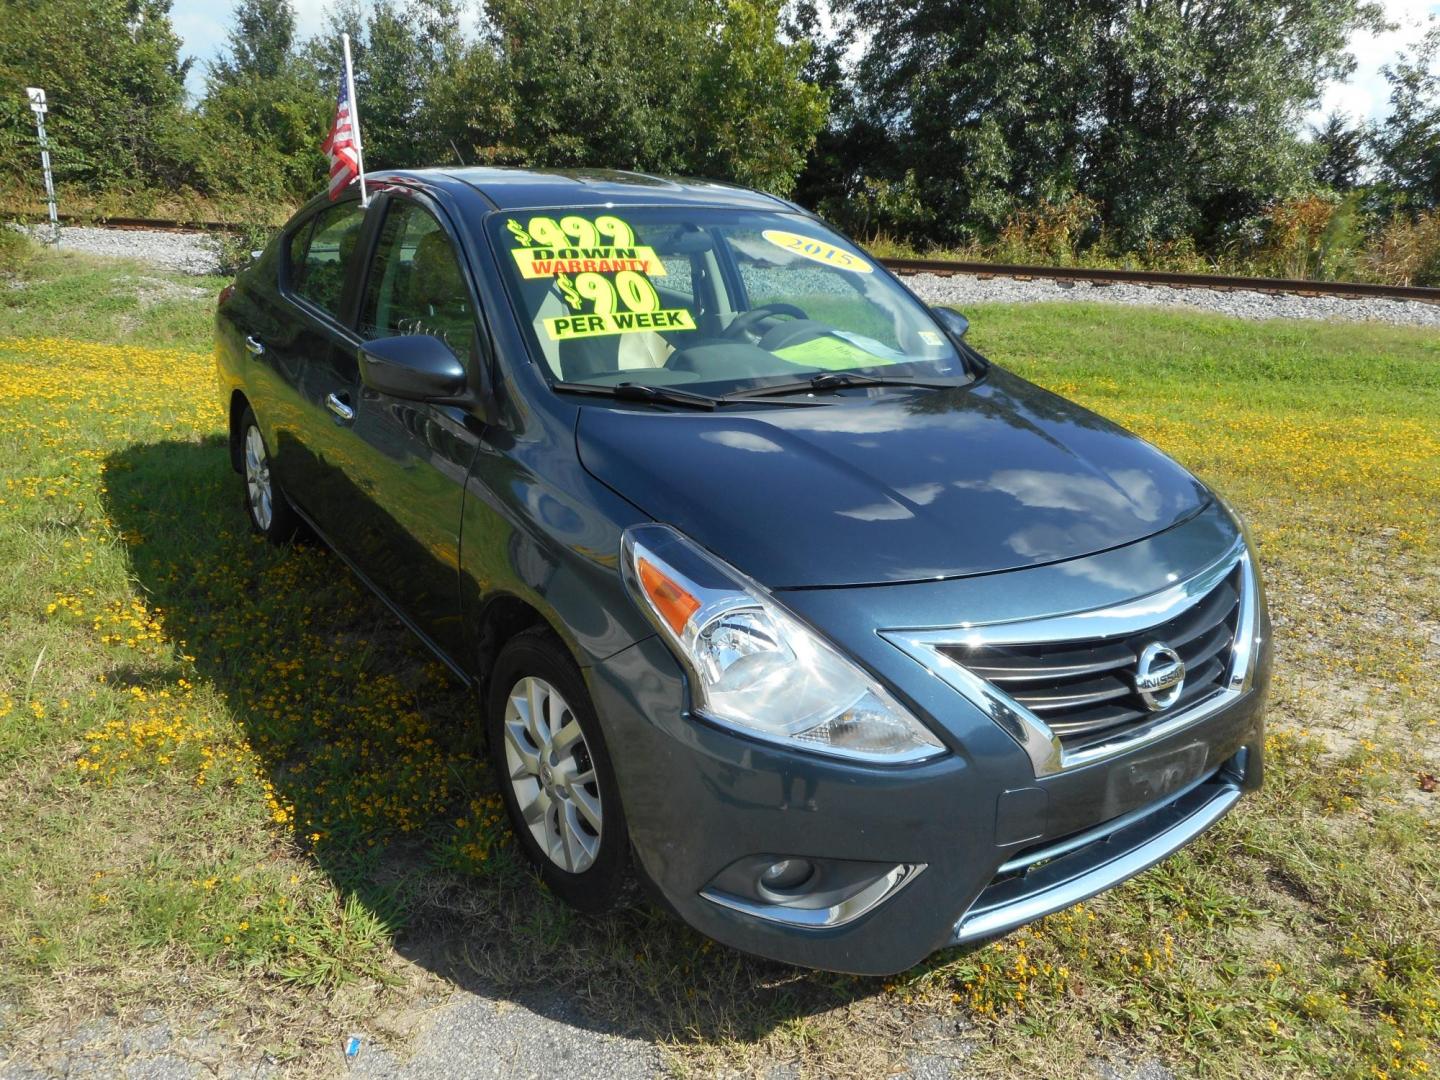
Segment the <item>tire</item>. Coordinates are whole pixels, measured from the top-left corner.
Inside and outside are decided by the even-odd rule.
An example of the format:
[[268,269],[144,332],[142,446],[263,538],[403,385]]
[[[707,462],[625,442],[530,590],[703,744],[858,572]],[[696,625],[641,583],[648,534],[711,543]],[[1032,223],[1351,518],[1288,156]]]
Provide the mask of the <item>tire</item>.
[[300,522],[274,476],[270,464],[271,458],[253,410],[247,406],[240,423],[241,472],[244,483],[245,506],[252,528],[272,543],[282,544],[291,540],[297,532]]
[[[628,905],[637,893],[630,865],[629,838],[611,763],[592,703],[579,670],[563,646],[544,628],[521,632],[502,649],[492,670],[486,704],[486,728],[490,759],[515,834],[524,853],[552,891],[576,909],[595,916]],[[530,716],[538,716],[541,724],[531,725]]]

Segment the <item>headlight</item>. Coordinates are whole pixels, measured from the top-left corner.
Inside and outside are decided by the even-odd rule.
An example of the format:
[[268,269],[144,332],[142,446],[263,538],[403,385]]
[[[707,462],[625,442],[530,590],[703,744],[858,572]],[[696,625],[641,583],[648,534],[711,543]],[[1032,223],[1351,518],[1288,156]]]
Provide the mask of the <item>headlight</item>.
[[622,572],[631,593],[690,671],[695,710],[710,720],[762,738],[821,753],[871,762],[907,763],[945,753],[941,742],[869,675],[789,614],[760,586],[666,525],[642,525],[626,530],[622,540]]

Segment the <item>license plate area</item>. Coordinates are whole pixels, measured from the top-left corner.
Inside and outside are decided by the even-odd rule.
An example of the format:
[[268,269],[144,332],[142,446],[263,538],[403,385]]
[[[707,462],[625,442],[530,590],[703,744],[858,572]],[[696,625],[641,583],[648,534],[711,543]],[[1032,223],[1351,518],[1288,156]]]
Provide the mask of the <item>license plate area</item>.
[[1202,775],[1209,757],[1209,748],[1206,743],[1198,742],[1127,762],[1111,770],[1107,802],[1111,807],[1136,807],[1165,799],[1186,787]]

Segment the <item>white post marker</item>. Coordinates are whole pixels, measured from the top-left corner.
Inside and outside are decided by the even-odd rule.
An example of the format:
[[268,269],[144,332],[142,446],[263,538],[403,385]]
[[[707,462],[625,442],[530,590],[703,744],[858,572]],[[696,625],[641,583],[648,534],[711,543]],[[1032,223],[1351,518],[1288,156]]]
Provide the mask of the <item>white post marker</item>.
[[363,151],[357,99],[355,94],[349,34],[342,34],[347,95],[350,103],[351,122],[361,194],[361,207],[368,207],[368,196],[364,174]]
[[44,88],[34,87],[27,87],[27,94],[30,106],[36,117],[36,124],[41,156],[52,236],[51,243],[59,244],[59,229],[56,203],[46,131],[44,125],[44,116],[48,109]]

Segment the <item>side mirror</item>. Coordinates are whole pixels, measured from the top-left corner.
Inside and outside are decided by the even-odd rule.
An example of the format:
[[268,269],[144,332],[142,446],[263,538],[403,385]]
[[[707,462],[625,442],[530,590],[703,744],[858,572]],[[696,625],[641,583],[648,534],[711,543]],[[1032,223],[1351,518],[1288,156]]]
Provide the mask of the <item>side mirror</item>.
[[963,339],[968,331],[969,325],[968,319],[964,315],[953,309],[944,307],[930,307],[930,314],[957,342]]
[[380,393],[407,400],[428,401],[457,398],[464,394],[467,380],[464,366],[443,340],[431,335],[403,335],[365,342],[360,348],[360,374],[364,386]]

